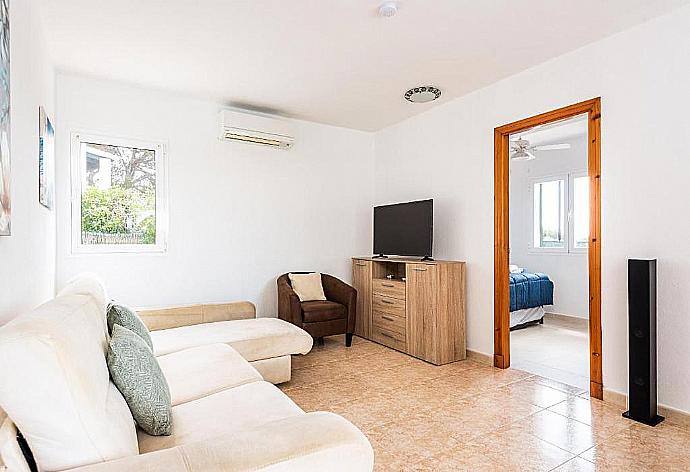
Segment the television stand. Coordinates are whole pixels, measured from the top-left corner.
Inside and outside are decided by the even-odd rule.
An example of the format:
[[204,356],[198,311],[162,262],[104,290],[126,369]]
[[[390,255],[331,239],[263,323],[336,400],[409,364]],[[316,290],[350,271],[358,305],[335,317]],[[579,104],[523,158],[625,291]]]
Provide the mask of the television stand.
[[383,254],[379,254],[377,255],[372,257],[372,259],[388,258],[389,257]]
[[430,256],[425,256],[420,260],[423,261],[434,261],[434,259]]
[[420,261],[420,257],[412,258],[391,257],[387,259],[374,259],[370,257],[355,257],[352,261],[352,285],[357,291],[357,312],[354,333],[359,336],[434,364],[440,365],[464,359],[466,355],[465,336],[465,263],[458,261]]

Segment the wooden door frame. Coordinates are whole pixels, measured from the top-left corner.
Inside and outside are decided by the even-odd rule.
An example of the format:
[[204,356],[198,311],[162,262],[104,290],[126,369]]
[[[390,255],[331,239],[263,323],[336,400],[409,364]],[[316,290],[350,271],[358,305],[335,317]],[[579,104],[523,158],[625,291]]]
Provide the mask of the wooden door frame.
[[588,165],[590,209],[588,256],[589,260],[589,330],[590,352],[590,393],[592,397],[603,399],[601,309],[601,189],[600,184],[601,162],[600,124],[601,112],[601,101],[599,97],[521,120],[494,129],[494,188],[495,200],[494,235],[494,366],[507,369],[510,365],[509,258],[509,136],[534,127],[559,121],[586,113],[588,117]]

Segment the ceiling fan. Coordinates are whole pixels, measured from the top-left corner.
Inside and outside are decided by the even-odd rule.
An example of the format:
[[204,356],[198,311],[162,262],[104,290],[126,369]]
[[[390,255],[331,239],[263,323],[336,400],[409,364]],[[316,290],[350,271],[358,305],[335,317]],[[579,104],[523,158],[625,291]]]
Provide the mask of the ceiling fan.
[[532,146],[528,140],[519,137],[517,140],[511,140],[511,150],[513,153],[510,158],[515,161],[530,160],[537,158],[531,151],[544,151],[555,150],[570,149],[571,145],[568,143],[541,145]]

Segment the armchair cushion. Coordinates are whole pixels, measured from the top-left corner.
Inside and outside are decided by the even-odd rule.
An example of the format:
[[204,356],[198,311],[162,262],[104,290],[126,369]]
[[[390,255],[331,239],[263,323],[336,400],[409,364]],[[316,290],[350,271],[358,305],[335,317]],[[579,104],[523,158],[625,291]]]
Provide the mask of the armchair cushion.
[[297,295],[301,302],[317,300],[327,300],[323,287],[320,273],[314,273],[300,274],[290,273],[288,275],[293,290]]
[[347,314],[345,306],[339,303],[328,301],[308,301],[301,304],[304,322],[310,323],[315,322],[329,321],[339,319],[346,318]]

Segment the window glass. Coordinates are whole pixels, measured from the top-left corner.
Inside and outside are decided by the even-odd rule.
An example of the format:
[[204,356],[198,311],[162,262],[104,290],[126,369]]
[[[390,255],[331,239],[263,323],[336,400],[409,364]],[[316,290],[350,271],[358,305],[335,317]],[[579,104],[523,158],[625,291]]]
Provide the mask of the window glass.
[[79,163],[81,168],[79,185],[80,191],[80,241],[82,246],[115,245],[155,245],[157,241],[157,151],[152,145],[152,149],[109,144],[79,141]]
[[587,248],[588,244],[589,230],[589,179],[586,175],[582,177],[577,177],[573,179],[573,226],[574,240],[573,244],[574,248]]
[[534,194],[534,246],[540,248],[565,248],[565,180],[553,180],[551,181],[535,183],[533,188]]

